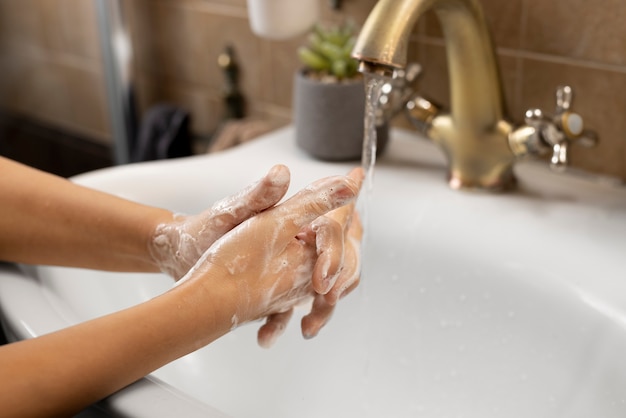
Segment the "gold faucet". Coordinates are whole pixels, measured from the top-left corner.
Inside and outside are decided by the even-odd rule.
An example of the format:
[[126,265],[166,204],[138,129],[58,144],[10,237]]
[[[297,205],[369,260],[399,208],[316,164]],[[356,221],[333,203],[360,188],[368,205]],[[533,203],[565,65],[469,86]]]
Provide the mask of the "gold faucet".
[[531,154],[544,154],[552,150],[554,167],[562,167],[567,161],[567,148],[571,141],[583,139],[585,144],[593,142],[596,135],[583,129],[581,117],[569,111],[573,95],[570,87],[561,88],[557,93],[557,115],[550,119],[537,109],[530,109],[526,115],[526,125],[518,128],[505,119],[504,102],[499,71],[491,38],[483,12],[478,0],[379,0],[364,25],[353,50],[353,56],[360,61],[361,71],[391,78],[399,73],[404,74],[407,66],[407,48],[411,33],[418,19],[429,9],[433,9],[441,23],[445,39],[449,69],[450,95],[450,113],[443,113],[429,101],[416,94],[403,102],[410,119],[423,128],[427,136],[439,145],[448,159],[449,184],[454,188],[484,189],[497,191],[511,188],[515,183],[513,164],[518,158]]

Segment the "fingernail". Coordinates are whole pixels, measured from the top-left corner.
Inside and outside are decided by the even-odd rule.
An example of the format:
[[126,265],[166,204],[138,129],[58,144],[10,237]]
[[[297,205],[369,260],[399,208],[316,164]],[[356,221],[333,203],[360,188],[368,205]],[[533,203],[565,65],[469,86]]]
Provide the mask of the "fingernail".
[[277,340],[279,336],[274,333],[273,333],[268,336],[264,336],[263,338],[259,338],[258,341],[258,345],[263,348],[268,349],[272,347]]
[[333,285],[335,284],[336,280],[340,273],[340,271],[337,271],[336,273],[330,276],[328,276],[328,272],[324,275],[322,279],[323,287],[324,290],[322,294],[326,294],[331,291]]
[[317,336],[317,332],[312,333],[303,331],[303,338],[307,340],[310,340],[316,337]]
[[302,335],[304,339],[309,340],[313,338],[318,334],[319,330],[320,329],[314,329],[316,328],[310,326],[312,320],[311,317],[312,314],[307,314],[309,315],[304,316],[301,321],[301,325]]
[[287,167],[283,165],[276,165],[271,168],[266,177],[267,177],[271,180],[272,184],[276,185],[277,184],[282,185],[286,183],[289,183],[290,179],[290,173]]
[[327,259],[322,266],[321,279],[321,289],[320,294],[327,294],[331,290],[337,276],[339,272],[335,272],[335,273],[329,276],[330,265],[331,263],[329,259]]
[[327,294],[330,290],[332,286],[331,285],[329,278],[328,278],[325,276],[323,276],[321,280],[321,287],[317,293],[323,295]]
[[329,196],[338,203],[344,205],[355,199],[358,195],[359,189],[357,182],[355,180],[348,177],[344,177],[342,178],[337,178],[333,179],[332,183],[327,190],[321,192]]

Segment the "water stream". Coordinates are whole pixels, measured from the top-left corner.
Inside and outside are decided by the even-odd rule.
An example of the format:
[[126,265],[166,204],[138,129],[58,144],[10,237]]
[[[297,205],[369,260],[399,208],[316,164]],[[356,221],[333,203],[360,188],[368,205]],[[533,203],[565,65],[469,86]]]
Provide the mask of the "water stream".
[[359,211],[364,228],[364,235],[362,241],[362,254],[364,253],[367,239],[367,233],[369,222],[369,209],[373,193],[374,179],[374,169],[376,161],[377,147],[377,134],[376,117],[383,86],[387,80],[379,76],[370,74],[364,74],[365,86],[365,99],[364,132],[362,156],[362,166],[365,176],[364,182],[361,194],[362,198],[359,207]]
[[374,166],[375,166],[377,147],[376,116],[383,85],[385,84],[386,80],[380,76],[365,74],[365,95],[366,99],[365,108],[364,133],[362,159],[362,165],[365,175],[365,189],[367,196],[371,195],[373,187]]

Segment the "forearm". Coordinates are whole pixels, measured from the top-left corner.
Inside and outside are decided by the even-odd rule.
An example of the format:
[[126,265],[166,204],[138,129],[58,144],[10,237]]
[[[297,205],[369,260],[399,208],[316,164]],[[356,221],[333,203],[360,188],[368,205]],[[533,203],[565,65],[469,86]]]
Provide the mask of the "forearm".
[[120,271],[157,271],[148,253],[148,242],[156,226],[161,222],[171,219],[171,214],[165,210],[149,207],[77,185],[61,178],[26,167],[6,159],[0,159],[0,231],[0,260],[39,264],[50,264]]
[[187,285],[182,285],[144,304],[38,338],[0,347],[0,403],[5,417],[54,416],[68,416],[122,388],[169,362],[204,346],[230,330],[233,310],[229,295],[212,290],[210,295],[203,289]]

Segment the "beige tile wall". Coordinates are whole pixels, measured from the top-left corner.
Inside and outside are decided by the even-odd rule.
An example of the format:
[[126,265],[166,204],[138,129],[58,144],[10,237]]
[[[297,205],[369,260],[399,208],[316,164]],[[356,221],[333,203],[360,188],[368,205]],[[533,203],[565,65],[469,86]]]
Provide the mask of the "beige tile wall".
[[[494,35],[510,117],[519,122],[526,108],[541,107],[549,111],[554,108],[554,91],[559,84],[568,83],[576,90],[575,109],[584,116],[588,126],[597,130],[602,142],[594,149],[573,148],[571,156],[576,167],[626,180],[626,35],[626,3],[622,0],[604,0],[601,4],[584,0],[481,0]],[[218,127],[222,116],[223,77],[216,63],[217,56],[228,42],[234,46],[242,67],[241,88],[247,99],[250,116],[271,120],[276,126],[289,123],[291,115],[292,76],[299,66],[294,52],[303,39],[281,42],[262,40],[253,35],[248,26],[245,0],[124,0],[125,12],[129,22],[135,51],[134,68],[141,110],[158,101],[172,101],[192,110],[194,132],[208,135]],[[88,0],[0,0],[0,93],[0,99],[6,105],[70,128],[92,133],[99,138],[108,137],[93,11]],[[417,57],[426,69],[419,87],[428,95],[445,104],[448,96],[445,54],[438,22],[432,14],[422,19],[411,40],[411,56]],[[327,0],[320,0],[324,10],[324,20],[340,20],[347,15],[362,24],[376,0],[345,0],[342,13],[330,12]]]
[[24,114],[92,138],[97,141],[109,141],[110,134],[106,106],[95,15],[92,2],[85,0],[0,0],[0,107]]

